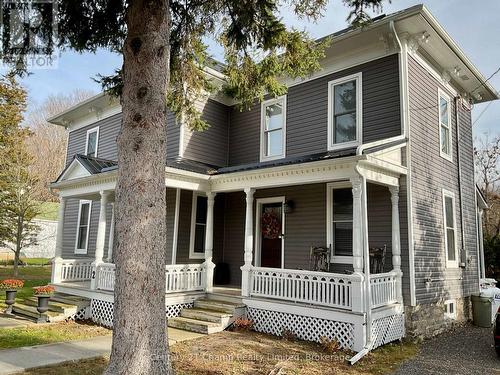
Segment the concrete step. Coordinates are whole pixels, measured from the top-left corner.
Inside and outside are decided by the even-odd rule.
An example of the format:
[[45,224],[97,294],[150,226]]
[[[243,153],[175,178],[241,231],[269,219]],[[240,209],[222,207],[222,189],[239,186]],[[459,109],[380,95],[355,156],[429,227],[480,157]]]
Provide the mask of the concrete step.
[[242,297],[240,296],[221,293],[214,291],[215,292],[207,293],[206,295],[206,299],[213,300],[221,301],[239,304],[242,304]]
[[219,332],[224,330],[224,327],[220,324],[212,322],[205,321],[194,319],[182,317],[177,317],[168,319],[168,326],[171,327],[193,332],[205,334],[209,334]]
[[[21,316],[30,318],[35,320],[40,317],[40,313],[38,312],[36,307],[17,303],[13,305],[13,313],[17,315],[21,315]],[[49,322],[56,322],[63,321],[67,318],[62,314],[51,311],[47,311],[45,314],[48,318]]]
[[204,309],[222,312],[232,314],[234,314],[236,309],[244,307],[244,304],[218,300],[212,299],[202,298],[194,302],[194,308]]
[[[52,297],[49,301],[49,310],[54,312],[61,313],[68,317],[78,312],[78,306],[71,304],[67,304],[55,301],[52,301]],[[38,303],[37,297],[31,297],[24,300],[23,304],[36,307]]]
[[68,294],[60,293],[55,293],[51,298],[51,302],[56,302],[69,305],[73,305],[77,307],[79,311],[80,310],[90,305],[90,300],[82,297],[69,295]]
[[197,308],[185,308],[181,310],[180,316],[182,317],[204,321],[217,323],[226,326],[232,318],[232,314],[218,311],[214,310],[203,309]]

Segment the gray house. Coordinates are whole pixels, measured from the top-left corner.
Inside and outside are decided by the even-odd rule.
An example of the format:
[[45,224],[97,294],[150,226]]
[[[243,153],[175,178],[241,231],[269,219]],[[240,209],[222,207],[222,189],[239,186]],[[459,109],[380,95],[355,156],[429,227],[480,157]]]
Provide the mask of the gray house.
[[[306,80],[287,80],[288,94],[256,104],[248,111],[240,112],[232,99],[220,93],[198,101],[210,129],[194,133],[169,114],[166,120],[168,145],[165,182],[167,230],[166,299],[169,325],[209,333],[225,328],[237,315],[245,314],[254,321],[257,330],[278,335],[286,328],[305,340],[319,340],[322,335],[338,341],[342,346],[362,353],[408,334],[431,335],[470,316],[470,295],[479,290],[479,281],[484,273],[480,243],[480,209],[474,182],[471,105],[498,99],[498,94],[423,5],[378,18],[366,28],[335,33],[320,70]],[[116,139],[121,127],[121,107],[116,100],[102,93],[50,119],[68,130],[67,166],[52,186],[61,199],[56,252],[52,279],[57,291],[91,299],[86,314],[102,324],[112,325],[114,274],[113,254],[114,194],[118,168]],[[206,74],[217,84],[226,79],[218,69],[207,68]]]

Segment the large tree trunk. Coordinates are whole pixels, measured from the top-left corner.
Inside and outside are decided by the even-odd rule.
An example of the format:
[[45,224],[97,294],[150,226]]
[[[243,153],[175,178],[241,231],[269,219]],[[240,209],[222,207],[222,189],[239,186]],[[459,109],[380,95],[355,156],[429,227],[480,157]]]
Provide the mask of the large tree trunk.
[[18,215],[17,222],[16,243],[13,268],[13,275],[14,277],[18,277],[19,273],[19,264],[20,256],[22,245],[22,240],[23,224],[24,218],[20,215]]
[[169,1],[145,0],[130,0],[127,14],[128,35],[123,48],[123,90],[122,94],[123,120],[121,132],[118,138],[118,179],[116,189],[116,215],[114,252],[116,267],[113,343],[110,362],[105,374],[172,374],[167,338],[165,302],[166,226],[165,177],[166,155],[166,103],[165,98],[169,77]]

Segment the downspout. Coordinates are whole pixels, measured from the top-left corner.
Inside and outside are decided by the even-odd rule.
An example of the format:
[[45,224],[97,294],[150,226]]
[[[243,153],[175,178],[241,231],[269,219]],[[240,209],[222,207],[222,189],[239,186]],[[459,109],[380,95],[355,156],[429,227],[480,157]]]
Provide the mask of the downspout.
[[360,170],[358,165],[355,165],[355,170],[360,176],[362,180],[362,201],[363,206],[362,215],[363,250],[364,272],[364,303],[366,315],[366,343],[362,350],[359,352],[349,360],[350,364],[353,365],[369,352],[373,348],[372,335],[372,314],[371,299],[370,276],[370,267],[368,237],[367,199],[367,187],[366,178]]
[[461,163],[460,144],[461,139],[460,130],[460,123],[459,112],[460,96],[456,96],[454,99],[455,103],[455,116],[457,139],[456,149],[457,153],[458,182],[459,188],[460,209],[461,235],[461,240],[460,265],[462,268],[466,268],[467,259],[467,255],[465,247],[465,233],[463,207],[463,200],[462,177]]

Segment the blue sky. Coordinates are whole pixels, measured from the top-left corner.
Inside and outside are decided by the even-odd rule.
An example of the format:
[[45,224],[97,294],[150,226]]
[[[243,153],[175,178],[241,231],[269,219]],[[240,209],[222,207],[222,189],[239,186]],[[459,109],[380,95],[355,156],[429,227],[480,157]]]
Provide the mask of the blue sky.
[[[500,0],[483,0],[479,3],[468,0],[430,0],[423,2],[486,77],[490,76],[500,65],[500,21],[497,17],[500,13]],[[41,102],[50,94],[68,93],[77,88],[95,91],[97,93],[101,87],[91,79],[98,74],[110,74],[121,65],[121,57],[106,51],[100,51],[96,54],[65,52],[60,58],[58,68],[54,70],[39,70],[23,80],[29,94],[30,107]],[[288,9],[283,9],[282,16],[287,24],[308,31],[315,37],[320,37],[345,27],[348,10],[342,4],[341,0],[335,0],[330,2],[323,18],[317,24],[297,20]],[[474,107],[473,114],[474,120],[488,107],[475,124],[474,131],[476,136],[485,133],[500,134],[500,100],[489,104],[481,104]],[[409,7],[418,3],[414,1],[400,0],[393,0],[391,4],[385,3],[383,13],[389,13]],[[215,58],[221,58],[221,49],[214,43],[210,43],[210,51]],[[500,72],[490,81],[496,89],[500,91]]]

